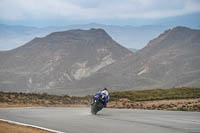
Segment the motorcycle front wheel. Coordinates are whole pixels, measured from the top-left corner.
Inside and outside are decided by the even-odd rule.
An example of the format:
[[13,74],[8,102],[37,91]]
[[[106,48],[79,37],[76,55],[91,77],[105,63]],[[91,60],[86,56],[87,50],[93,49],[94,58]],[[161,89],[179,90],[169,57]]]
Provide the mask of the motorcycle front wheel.
[[98,111],[97,107],[97,103],[95,102],[94,102],[91,107],[91,112],[93,115],[97,115],[96,114]]

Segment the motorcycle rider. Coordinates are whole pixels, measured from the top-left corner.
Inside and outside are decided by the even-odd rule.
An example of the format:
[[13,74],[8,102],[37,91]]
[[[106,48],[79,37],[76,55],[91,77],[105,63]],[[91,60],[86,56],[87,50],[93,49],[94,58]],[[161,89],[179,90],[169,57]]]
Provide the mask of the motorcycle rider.
[[94,95],[94,100],[99,98],[99,97],[103,96],[103,100],[105,100],[101,103],[103,103],[104,107],[106,107],[108,102],[110,98],[109,93],[107,88],[104,88],[104,89],[96,93],[95,97]]

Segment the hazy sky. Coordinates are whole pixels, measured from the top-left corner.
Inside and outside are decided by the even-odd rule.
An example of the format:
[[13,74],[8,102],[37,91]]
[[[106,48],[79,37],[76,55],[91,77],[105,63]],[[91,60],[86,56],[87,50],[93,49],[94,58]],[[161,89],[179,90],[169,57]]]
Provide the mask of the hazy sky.
[[[16,24],[38,26],[51,26],[49,25],[59,26],[73,24],[79,24],[95,22],[106,24],[131,25],[141,25],[157,23],[163,20],[172,18],[176,17],[192,15],[194,14],[196,18],[199,23],[200,19],[199,15],[200,11],[200,0],[0,0],[0,23],[9,24]],[[191,20],[191,22],[196,20]]]

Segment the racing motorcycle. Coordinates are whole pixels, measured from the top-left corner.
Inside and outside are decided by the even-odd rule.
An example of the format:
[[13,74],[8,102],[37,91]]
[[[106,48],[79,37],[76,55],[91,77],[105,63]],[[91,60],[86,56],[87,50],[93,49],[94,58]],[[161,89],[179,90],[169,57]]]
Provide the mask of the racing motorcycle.
[[104,94],[97,97],[95,95],[93,99],[93,104],[91,104],[91,113],[95,115],[96,115],[98,111],[102,110],[104,106],[103,103],[105,99],[105,95]]

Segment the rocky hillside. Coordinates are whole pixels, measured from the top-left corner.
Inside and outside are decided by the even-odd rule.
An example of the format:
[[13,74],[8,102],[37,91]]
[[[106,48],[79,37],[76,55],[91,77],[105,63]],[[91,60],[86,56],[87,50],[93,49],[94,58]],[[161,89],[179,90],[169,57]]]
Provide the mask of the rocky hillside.
[[[101,75],[100,70],[105,67],[128,57],[132,55],[132,52],[131,52],[114,41],[112,39],[104,30],[100,29],[91,29],[89,30],[72,30],[61,32],[56,32],[49,35],[43,38],[36,38],[31,41],[23,46],[13,50],[6,52],[0,53],[0,59],[1,63],[0,68],[0,86],[1,90],[12,91],[26,91],[30,92],[34,91],[46,91],[58,94],[66,93],[71,94],[78,93],[82,91],[88,93],[88,91],[96,89],[103,86],[101,81],[104,77],[99,78],[101,79],[96,79],[90,78],[95,74]],[[99,81],[99,84],[94,83]],[[87,91],[84,89],[88,89]]]
[[194,30],[184,27],[176,27],[176,28],[168,30],[153,40],[150,41],[146,47],[139,51],[129,58],[119,63],[116,63],[109,68],[110,69],[106,68],[106,71],[110,72],[115,74],[114,77],[121,77],[121,80],[126,81],[128,85],[124,88],[147,88],[145,89],[153,88],[157,88],[161,87],[164,88],[186,86],[200,86],[200,30]]

